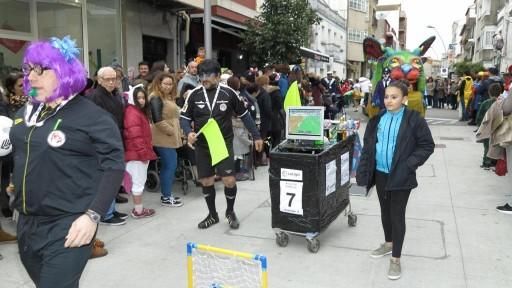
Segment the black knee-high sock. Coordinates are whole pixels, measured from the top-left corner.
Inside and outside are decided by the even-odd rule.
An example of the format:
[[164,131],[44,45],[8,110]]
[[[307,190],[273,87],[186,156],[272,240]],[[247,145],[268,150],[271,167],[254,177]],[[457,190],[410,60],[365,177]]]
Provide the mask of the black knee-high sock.
[[227,212],[232,212],[234,208],[234,205],[236,197],[237,191],[237,187],[235,183],[235,186],[231,188],[225,187],[224,192],[225,190],[225,195],[227,203]]
[[236,159],[235,162],[235,172],[238,173],[241,171],[241,159]]
[[202,189],[209,212],[211,215],[215,215],[217,214],[216,210],[215,199],[216,195],[216,191],[214,186],[203,186]]

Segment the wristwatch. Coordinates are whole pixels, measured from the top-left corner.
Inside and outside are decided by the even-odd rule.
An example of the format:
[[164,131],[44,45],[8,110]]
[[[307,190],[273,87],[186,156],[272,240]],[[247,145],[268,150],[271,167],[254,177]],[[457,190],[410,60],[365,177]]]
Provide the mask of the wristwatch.
[[89,209],[85,214],[95,223],[99,223],[99,222],[101,218],[101,217],[98,213],[94,211]]

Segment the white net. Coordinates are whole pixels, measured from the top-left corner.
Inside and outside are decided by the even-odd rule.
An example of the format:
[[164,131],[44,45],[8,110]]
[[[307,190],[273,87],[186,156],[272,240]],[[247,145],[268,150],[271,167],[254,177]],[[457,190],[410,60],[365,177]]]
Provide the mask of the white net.
[[194,249],[192,254],[193,268],[193,278],[194,288],[261,288],[262,271],[260,261],[232,256],[217,254],[213,252]]

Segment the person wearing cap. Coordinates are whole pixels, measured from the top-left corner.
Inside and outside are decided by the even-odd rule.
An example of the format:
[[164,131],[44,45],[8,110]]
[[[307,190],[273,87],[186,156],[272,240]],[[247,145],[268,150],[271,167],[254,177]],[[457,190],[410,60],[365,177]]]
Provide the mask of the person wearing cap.
[[385,109],[384,100],[385,89],[388,87],[391,81],[390,74],[390,70],[388,67],[384,67],[382,75],[382,79],[378,81],[376,85],[376,89],[371,100],[372,103],[371,103],[373,107],[378,107],[379,109],[380,110]]
[[96,233],[101,216],[105,215],[115,197],[124,173],[124,152],[120,132],[115,122],[108,113],[84,97],[76,95],[86,86],[86,72],[79,60],[79,50],[72,39],[67,36],[62,39],[52,38],[48,41],[33,42],[28,45],[23,60],[24,90],[30,97],[29,102],[17,112],[10,133],[14,154],[14,164],[13,180],[15,195],[13,205],[19,212],[17,228],[18,244],[21,261],[36,287],[68,288],[79,287],[79,280],[91,254],[93,237]]

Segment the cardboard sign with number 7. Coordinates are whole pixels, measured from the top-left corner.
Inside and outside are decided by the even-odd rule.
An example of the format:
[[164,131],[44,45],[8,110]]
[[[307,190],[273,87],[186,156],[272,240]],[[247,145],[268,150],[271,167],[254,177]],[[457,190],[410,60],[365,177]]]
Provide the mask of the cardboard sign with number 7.
[[280,181],[280,211],[282,212],[299,215],[303,215],[302,202],[302,192],[303,184],[302,182],[286,181]]

